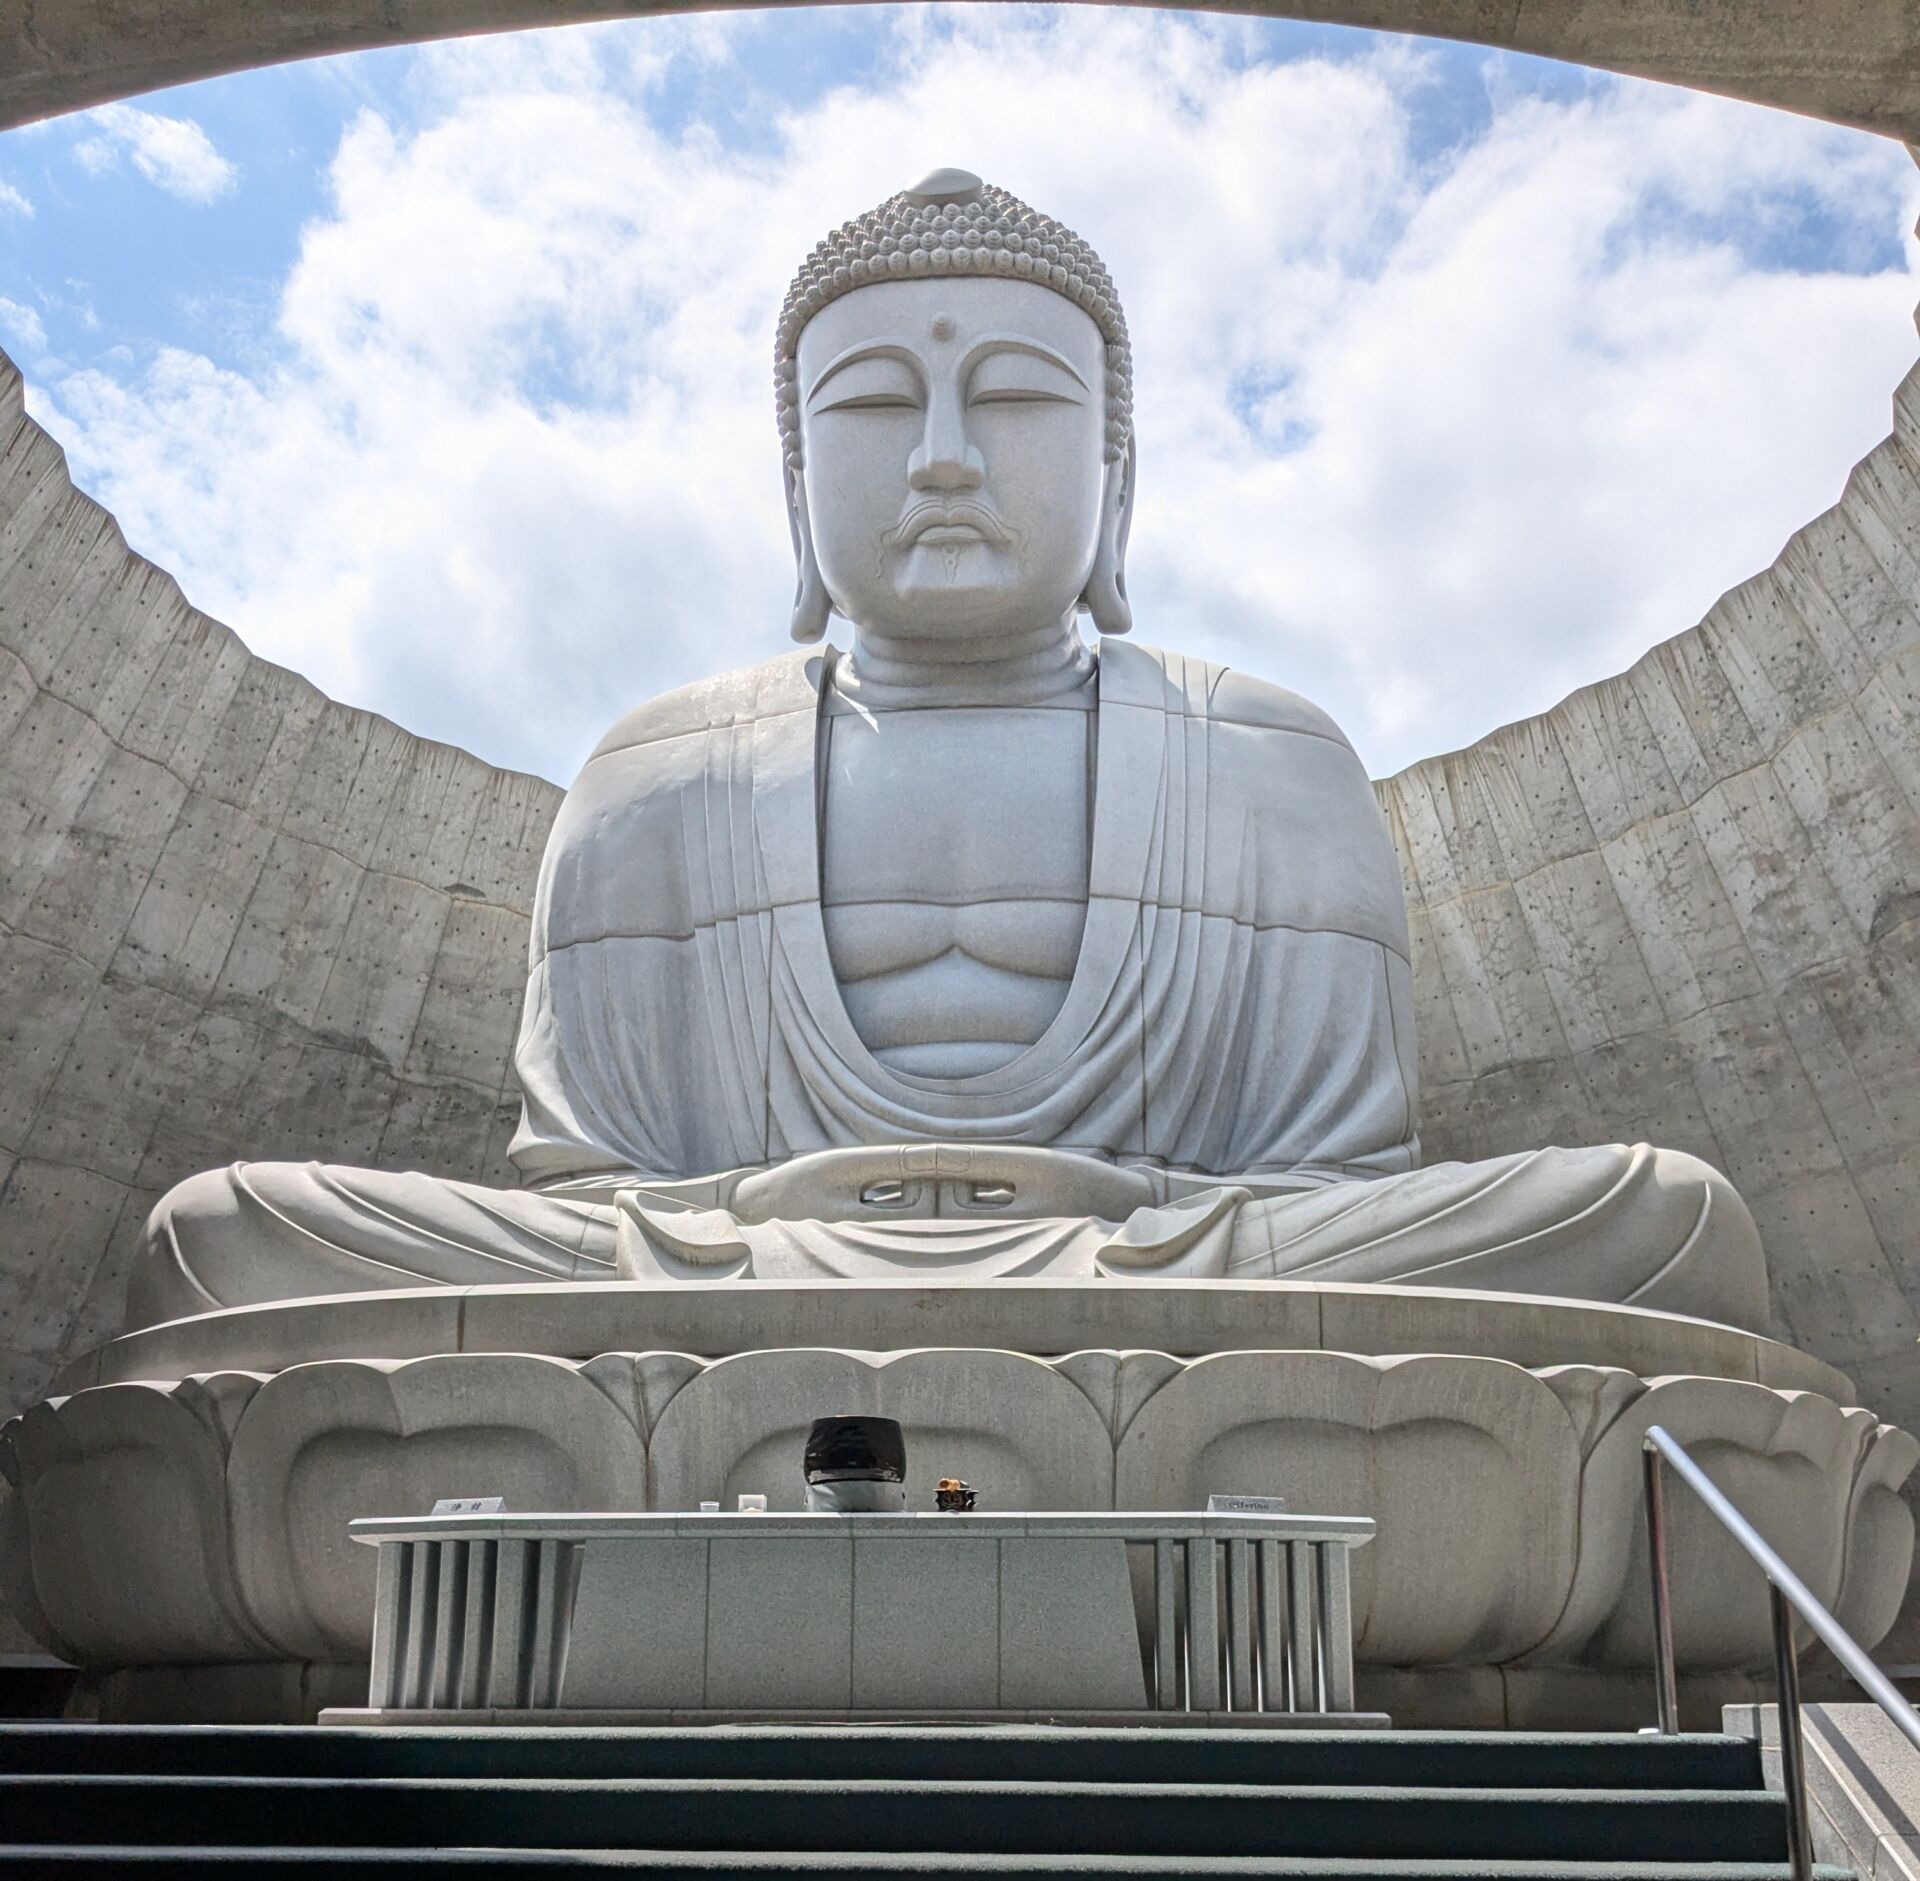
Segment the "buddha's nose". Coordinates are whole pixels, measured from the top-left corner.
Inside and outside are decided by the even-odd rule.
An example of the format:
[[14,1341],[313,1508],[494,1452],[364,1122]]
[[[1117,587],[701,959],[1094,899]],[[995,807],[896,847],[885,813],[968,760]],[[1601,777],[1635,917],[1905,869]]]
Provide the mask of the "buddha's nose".
[[925,433],[909,460],[907,481],[915,491],[964,491],[978,488],[984,482],[985,466],[979,451],[968,441],[959,413],[945,400],[937,398],[930,404]]

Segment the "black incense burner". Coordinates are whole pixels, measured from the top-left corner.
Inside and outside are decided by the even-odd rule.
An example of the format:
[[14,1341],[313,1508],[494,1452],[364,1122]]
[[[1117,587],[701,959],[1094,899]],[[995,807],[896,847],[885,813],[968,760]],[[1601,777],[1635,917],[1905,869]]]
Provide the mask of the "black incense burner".
[[818,1512],[899,1512],[905,1510],[906,1449],[901,1425],[895,1420],[867,1415],[838,1415],[815,1420],[804,1453],[807,1509]]

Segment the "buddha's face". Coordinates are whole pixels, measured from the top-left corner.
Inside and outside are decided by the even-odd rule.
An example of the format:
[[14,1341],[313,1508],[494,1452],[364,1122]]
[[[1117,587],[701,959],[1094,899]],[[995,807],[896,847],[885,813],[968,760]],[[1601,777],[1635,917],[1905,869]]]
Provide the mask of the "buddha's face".
[[836,607],[858,626],[914,638],[987,638],[1045,626],[1066,616],[1087,585],[1098,546],[1104,471],[1106,345],[1093,319],[1062,296],[1022,279],[940,276],[874,283],[831,301],[801,332],[797,357],[806,505],[819,572]]

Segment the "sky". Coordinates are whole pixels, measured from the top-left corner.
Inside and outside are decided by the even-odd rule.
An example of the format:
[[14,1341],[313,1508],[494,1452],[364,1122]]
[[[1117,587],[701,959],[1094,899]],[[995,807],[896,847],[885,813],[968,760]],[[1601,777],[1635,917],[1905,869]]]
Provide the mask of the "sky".
[[29,407],[138,549],[258,652],[415,731],[564,783],[611,720],[646,696],[786,649],[793,575],[771,398],[771,324],[793,270],[820,235],[944,163],[971,168],[1075,228],[1103,254],[1133,333],[1140,488],[1127,570],[1138,638],[1278,680],[1329,709],[1377,776],[1469,742],[1624,667],[1770,561],[1890,427],[1890,395],[1917,355],[1919,169],[1897,144],[1760,108],[1472,47],[1289,23],[1103,9],[939,5],[712,13],[393,49],[242,74],[0,134],[0,343],[27,375]]

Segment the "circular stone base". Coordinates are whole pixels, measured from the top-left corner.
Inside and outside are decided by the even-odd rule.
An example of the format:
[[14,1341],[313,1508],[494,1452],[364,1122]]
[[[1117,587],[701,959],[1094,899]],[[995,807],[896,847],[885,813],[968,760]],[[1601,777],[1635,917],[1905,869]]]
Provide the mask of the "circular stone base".
[[[300,1666],[362,1664],[369,1650],[374,1555],[346,1537],[352,1517],[422,1513],[441,1497],[502,1495],[512,1511],[683,1509],[759,1491],[777,1508],[801,1505],[804,1434],[819,1414],[857,1412],[896,1418],[906,1430],[911,1501],[930,1508],[938,1476],[965,1477],[987,1509],[1196,1509],[1213,1493],[1280,1495],[1294,1509],[1373,1516],[1379,1535],[1353,1562],[1357,1653],[1376,1706],[1421,1723],[1612,1721],[1650,1659],[1640,1489],[1641,1436],[1656,1421],[1682,1440],[1864,1644],[1890,1628],[1906,1586],[1914,1523],[1898,1493],[1920,1445],[1848,1403],[1847,1381],[1820,1362],[1752,1334],[1659,1313],[1511,1296],[1276,1283],[1028,1281],[978,1286],[718,1283],[663,1291],[609,1284],[388,1292],[214,1313],[125,1336],[86,1358],[55,1397],[0,1429],[0,1596],[63,1658],[177,1696],[181,1716],[220,1716],[224,1689],[240,1715],[268,1692],[304,1692]],[[1670,1494],[1679,1656],[1690,1675],[1739,1679],[1771,1664],[1761,1579],[1690,1496]]]
[[325,1358],[405,1358],[449,1352],[531,1352],[582,1360],[610,1350],[684,1352],[712,1359],[778,1347],[809,1346],[885,1351],[927,1346],[984,1347],[1041,1357],[1087,1349],[1146,1349],[1187,1357],[1253,1349],[1335,1350],[1372,1355],[1450,1352],[1537,1366],[1578,1364],[1620,1367],[1647,1377],[1684,1373],[1739,1379],[1851,1401],[1852,1383],[1831,1365],[1776,1341],[1716,1323],[1645,1309],[1533,1296],[1430,1288],[1216,1280],[1041,1280],[962,1282],[693,1282],[669,1288],[614,1282],[408,1289],[300,1300],[212,1312],[123,1335],[84,1355],[56,1381],[55,1391],[222,1368],[273,1371]]

